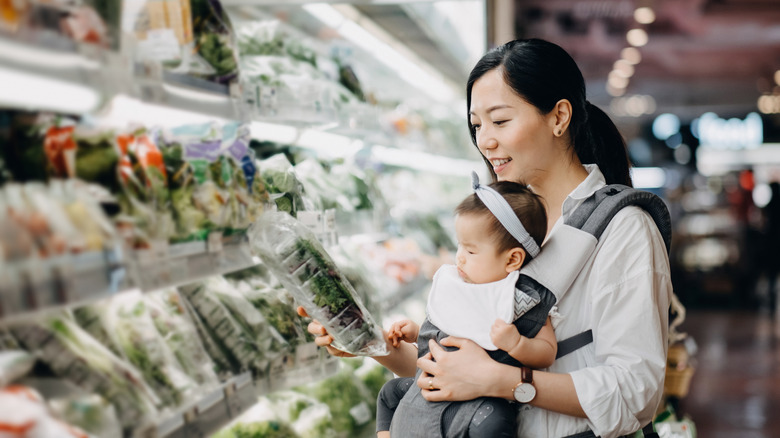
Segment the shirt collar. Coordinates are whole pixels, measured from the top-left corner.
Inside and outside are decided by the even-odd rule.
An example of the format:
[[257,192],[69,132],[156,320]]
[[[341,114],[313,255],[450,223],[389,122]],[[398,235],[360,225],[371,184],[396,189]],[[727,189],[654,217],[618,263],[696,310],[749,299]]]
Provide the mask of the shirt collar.
[[568,218],[571,213],[580,205],[580,203],[592,195],[598,190],[606,185],[605,177],[596,164],[583,164],[588,174],[587,178],[579,184],[567,197],[562,206],[562,218]]

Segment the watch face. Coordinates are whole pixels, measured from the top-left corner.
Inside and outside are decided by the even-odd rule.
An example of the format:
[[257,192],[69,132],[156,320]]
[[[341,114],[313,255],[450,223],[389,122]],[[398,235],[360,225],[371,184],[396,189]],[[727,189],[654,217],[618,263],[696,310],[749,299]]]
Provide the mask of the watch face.
[[517,386],[514,391],[514,397],[518,402],[523,403],[527,403],[533,400],[536,394],[536,389],[532,384],[524,382]]

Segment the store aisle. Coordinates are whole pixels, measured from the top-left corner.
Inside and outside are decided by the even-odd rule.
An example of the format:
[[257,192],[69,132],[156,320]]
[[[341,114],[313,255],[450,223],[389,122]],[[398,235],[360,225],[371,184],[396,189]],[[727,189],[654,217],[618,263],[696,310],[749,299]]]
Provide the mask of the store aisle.
[[780,437],[780,319],[773,319],[764,312],[750,311],[704,310],[689,310],[681,330],[693,337],[699,347],[696,356],[697,365],[688,396],[681,401],[680,411],[690,416],[697,428],[699,438],[759,438]]

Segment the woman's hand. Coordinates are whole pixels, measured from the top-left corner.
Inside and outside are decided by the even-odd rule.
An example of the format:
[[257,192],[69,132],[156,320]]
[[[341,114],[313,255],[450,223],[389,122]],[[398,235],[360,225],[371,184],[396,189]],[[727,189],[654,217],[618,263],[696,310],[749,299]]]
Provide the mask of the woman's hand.
[[[325,347],[329,354],[338,357],[354,357],[354,355],[337,349],[331,346],[333,338],[318,321],[312,319],[307,328],[308,332],[315,336],[315,344],[321,347]],[[297,309],[298,315],[302,317],[308,317],[307,311],[300,305]]]
[[468,339],[453,337],[448,337],[441,340],[441,345],[458,348],[458,350],[449,352],[445,350],[432,339],[429,343],[430,352],[417,360],[417,366],[423,371],[417,382],[425,399],[429,401],[462,401],[484,396],[491,396],[490,388],[495,384],[490,378],[501,372],[495,365],[500,365],[489,357],[485,351],[474,342]]

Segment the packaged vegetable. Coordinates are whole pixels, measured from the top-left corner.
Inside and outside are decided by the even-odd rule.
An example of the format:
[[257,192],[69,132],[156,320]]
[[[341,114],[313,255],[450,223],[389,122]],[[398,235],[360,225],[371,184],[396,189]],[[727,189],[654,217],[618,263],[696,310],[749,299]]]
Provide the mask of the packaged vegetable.
[[5,387],[27,374],[32,368],[35,362],[35,357],[28,352],[23,350],[5,350],[0,352],[0,387]]
[[164,406],[176,407],[196,393],[198,384],[184,372],[176,357],[156,329],[145,300],[141,293],[124,292],[106,301],[106,308],[101,318],[112,341],[124,358],[137,367],[146,381],[160,398]]
[[216,294],[212,293],[205,282],[200,282],[180,287],[179,290],[196,311],[209,334],[229,361],[231,371],[236,374],[245,371],[251,371],[256,375],[265,375],[268,363],[258,345],[255,333],[244,323],[238,321],[232,313]]
[[63,314],[28,325],[13,327],[12,332],[25,349],[35,353],[41,362],[47,365],[56,376],[68,380],[86,391],[100,394],[113,404],[123,428],[132,428],[144,424],[158,414],[157,406],[161,404],[160,399],[146,383],[136,368],[115,355],[78,326],[73,320]]
[[123,213],[115,220],[124,228],[129,228],[132,234],[131,241],[134,247],[147,248],[155,241],[168,241],[169,236],[173,234],[173,222],[170,210],[170,195],[168,191],[166,172],[162,154],[156,144],[156,133],[140,132],[118,135],[117,140],[120,154],[119,167],[119,181],[121,186],[120,203]]
[[3,436],[13,437],[22,436],[26,438],[47,438],[51,437],[64,438],[88,438],[87,434],[77,428],[64,423],[54,417],[49,411],[41,395],[35,390],[26,386],[18,385],[13,385],[0,389],[0,428]]
[[294,216],[300,210],[306,210],[302,196],[303,190],[303,186],[298,178],[292,165],[284,154],[279,153],[258,162],[261,175],[265,183],[265,187],[270,195],[270,199],[275,202],[278,211],[286,212]]
[[174,67],[180,64],[188,51],[192,51],[193,33],[190,0],[123,0],[122,5],[122,28],[125,32],[134,36],[135,44],[134,52],[137,60],[161,62],[170,67]]
[[249,231],[250,242],[253,249],[300,305],[304,307],[311,317],[320,321],[334,338],[334,347],[356,355],[379,356],[388,354],[381,328],[372,315],[368,312],[354,289],[344,277],[314,235],[308,228],[286,213],[276,212],[266,212]]
[[196,328],[184,306],[183,299],[176,289],[165,289],[145,295],[145,300],[150,315],[156,327],[166,344],[176,357],[183,371],[197,383],[199,391],[206,391],[218,385],[219,381],[212,362],[199,336]]
[[193,29],[195,41],[195,49],[198,56],[210,65],[211,71],[207,73],[193,72],[194,74],[215,82],[225,84],[232,82],[238,75],[238,54],[233,27],[229,17],[219,0],[191,0]]

